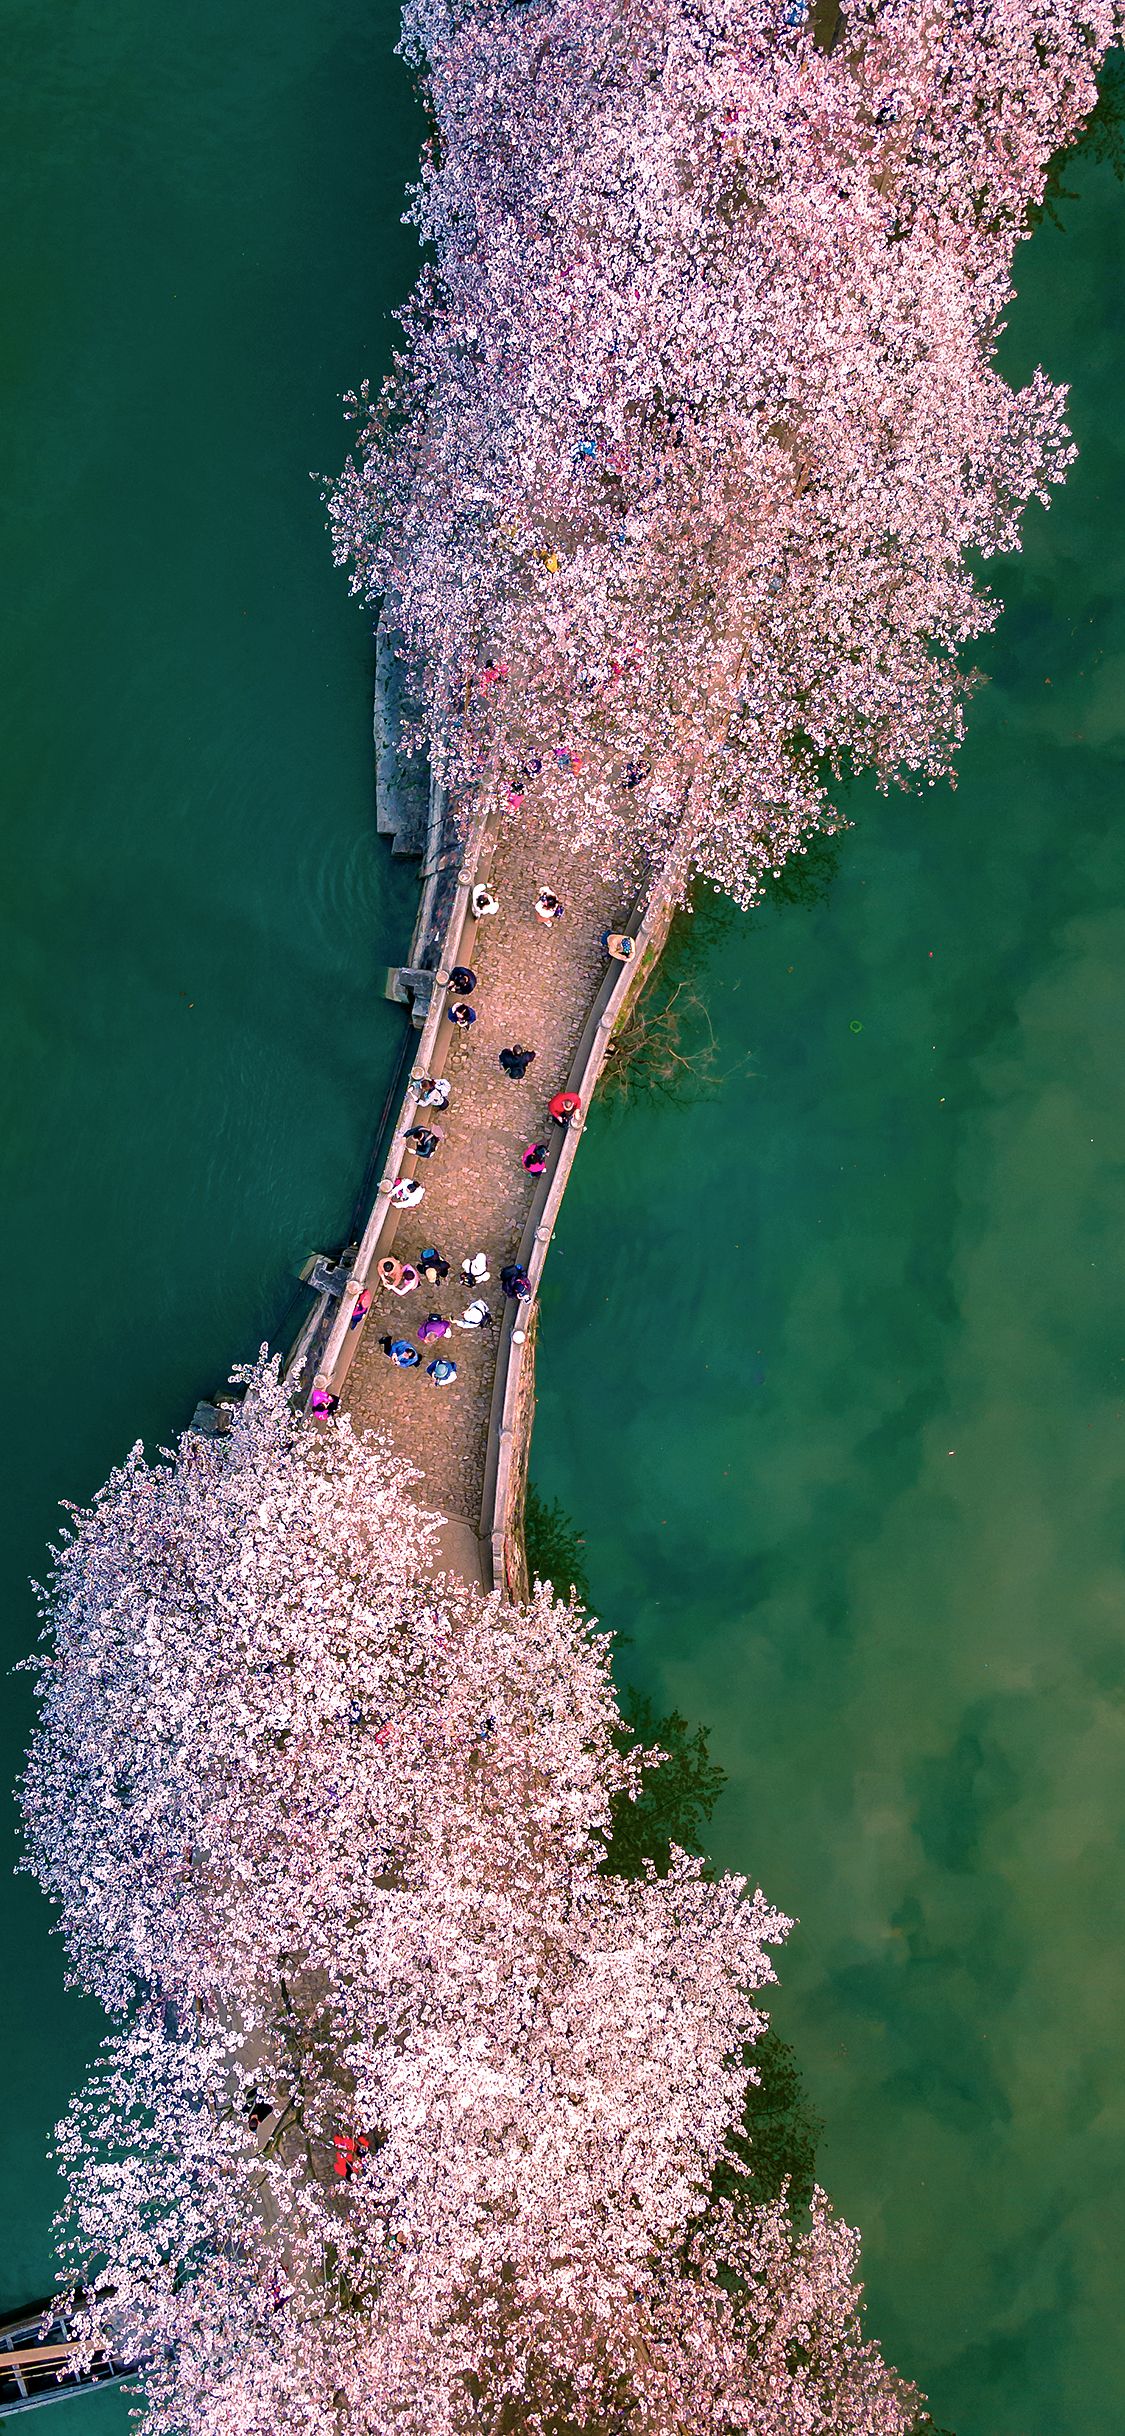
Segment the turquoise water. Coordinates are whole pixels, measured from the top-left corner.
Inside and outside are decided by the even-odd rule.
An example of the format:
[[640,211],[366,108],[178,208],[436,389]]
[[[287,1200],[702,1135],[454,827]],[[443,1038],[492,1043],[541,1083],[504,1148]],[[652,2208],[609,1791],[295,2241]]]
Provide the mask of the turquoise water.
[[[137,1435],[164,1440],[205,1392],[280,1322],[307,1251],[344,1235],[404,1020],[382,1000],[383,967],[408,940],[414,881],[374,838],[370,741],[371,627],[332,569],[311,468],[338,466],[345,443],[338,393],[386,358],[388,306],[408,288],[416,252],[398,217],[421,130],[384,0],[251,0],[144,9],[130,0],[3,0],[0,143],[6,237],[0,284],[5,535],[0,620],[4,881],[0,965],[2,1271],[6,1287],[4,1654],[13,1662],[35,1638],[26,1576],[39,1568],[62,1495],[88,1496]],[[61,1952],[46,1936],[46,1906],[2,1870],[5,1966],[0,2307],[38,2295],[52,2280],[47,2230],[57,2190],[44,2145],[100,2031],[93,2007],[61,1992]],[[4,1776],[13,1776],[29,1725],[25,1687],[9,1681],[3,1706]],[[123,2404],[110,2399],[63,2406],[82,2430],[121,2422]]]
[[[1102,2436],[1119,2422],[1122,1639],[1122,963],[1125,869],[1117,805],[1122,724],[1121,193],[1106,173],[1022,254],[1011,360],[1072,377],[1082,465],[1013,568],[958,793],[883,805],[861,792],[827,899],[749,921],[701,916],[683,968],[711,1006],[722,1094],[689,1107],[645,1099],[591,1127],[549,1273],[535,1470],[587,1529],[591,1574],[608,1618],[635,1636],[622,1667],[710,1721],[732,1784],[716,1818],[718,1851],[799,1915],[777,2009],[827,2121],[821,2171],[865,2239],[873,2324],[959,2436]],[[3,1225],[9,1320],[5,1653],[18,1658],[35,1630],[27,1588],[63,1495],[88,1495],[136,1435],[164,1439],[228,1365],[280,1322],[305,1251],[343,1232],[400,1035],[379,968],[404,945],[412,884],[371,837],[370,626],[331,569],[309,468],[340,462],[337,392],[379,366],[414,254],[397,214],[420,134],[383,5],[34,6],[1,0],[0,159],[9,243],[0,275],[6,531],[3,564]],[[40,1899],[7,1875],[0,2306],[49,2283],[47,2136],[100,2032],[94,2008],[65,1994]],[[20,1680],[4,1702],[4,1761],[14,1774],[29,1718]],[[77,2431],[124,2424],[111,2397],[62,2407]]]
[[544,1295],[534,1476],[577,1520],[603,1618],[634,1637],[619,1672],[713,1727],[713,1749],[732,1779],[715,1817],[715,1851],[797,1916],[776,2011],[827,2125],[819,2170],[844,2214],[863,2229],[871,2327],[958,2436],[1115,2436],[1121,2422],[1125,1772],[1125,824],[1125,520],[1123,264],[1125,196],[1108,171],[1078,172],[1081,198],[1021,252],[1006,367],[1069,378],[1081,461],[1049,516],[1031,511],[1025,555],[999,571],[1008,614],[981,658],[990,680],[973,705],[959,789],[885,802],[857,788],[835,878],[821,902],[740,917],[703,910],[671,969],[705,1000],[717,1040],[718,1096],[676,1106],[646,1093],[595,1118],[568,1196]]

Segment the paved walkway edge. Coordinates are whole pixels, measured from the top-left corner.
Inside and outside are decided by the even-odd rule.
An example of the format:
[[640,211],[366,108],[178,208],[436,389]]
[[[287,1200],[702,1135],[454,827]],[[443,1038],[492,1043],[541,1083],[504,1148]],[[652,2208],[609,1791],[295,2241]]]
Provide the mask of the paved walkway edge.
[[[608,972],[590,1011],[566,1087],[581,1097],[583,1114],[568,1127],[553,1173],[545,1177],[527,1221],[519,1255],[533,1289],[537,1289],[588,1111],[614,1032],[631,1002],[650,979],[666,941],[674,911],[683,894],[687,867],[686,851],[674,851],[632,913],[628,927],[638,949],[632,960]],[[535,1407],[533,1386],[537,1305],[507,1304],[501,1327],[485,1461],[481,1524],[482,1558],[490,1559],[491,1583],[515,1598],[525,1597],[529,1588],[523,1526],[528,1454]]]
[[[443,1072],[448,1035],[442,1025],[448,986],[439,983],[434,989],[406,1085],[395,1131],[387,1150],[383,1173],[337,1313],[321,1352],[314,1377],[306,1383],[304,1402],[314,1383],[339,1393],[357,1344],[350,1327],[355,1304],[373,1265],[393,1240],[397,1211],[389,1196],[402,1169],[408,1126],[415,1121],[416,1102],[411,1087],[415,1077]],[[492,841],[487,834],[487,815],[482,812],[474,823],[462,861],[438,969],[442,973],[458,962],[469,917],[469,899],[477,877],[483,875],[491,858]],[[286,1365],[286,1379],[298,1380],[316,1329],[319,1314],[313,1311]]]
[[[638,952],[626,963],[610,967],[591,1006],[566,1086],[582,1099],[581,1113],[566,1131],[558,1157],[535,1196],[518,1252],[533,1289],[537,1289],[589,1107],[614,1033],[630,1003],[652,976],[685,884],[689,861],[685,824],[680,839],[633,908],[627,927]],[[482,1505],[478,1525],[479,1579],[517,1599],[528,1590],[523,1524],[529,1447],[534,1418],[534,1356],[537,1304],[506,1303],[500,1329],[484,1465]],[[434,988],[373,1205],[330,1328],[325,1297],[310,1316],[286,1365],[286,1379],[299,1383],[306,1404],[314,1383],[339,1396],[359,1341],[350,1323],[356,1302],[375,1265],[393,1243],[399,1212],[390,1197],[407,1149],[406,1132],[416,1118],[415,1077],[442,1072],[449,1038],[443,1023],[448,987],[440,982]],[[442,947],[440,973],[460,962],[466,935],[476,932],[468,909],[473,885],[488,878],[497,837],[482,809],[467,840]],[[311,1377],[309,1355],[316,1336],[328,1330]],[[457,1516],[458,1536],[468,1542],[472,1526]],[[453,1569],[469,1577],[467,1547]]]

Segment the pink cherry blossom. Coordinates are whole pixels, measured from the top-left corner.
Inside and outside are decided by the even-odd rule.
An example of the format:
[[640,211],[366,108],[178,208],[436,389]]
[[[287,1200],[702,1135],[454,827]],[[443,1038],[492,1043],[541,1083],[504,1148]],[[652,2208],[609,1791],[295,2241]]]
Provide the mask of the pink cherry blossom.
[[564,2409],[601,2424],[832,2427],[904,2436],[913,2401],[856,2331],[855,2241],[820,2201],[807,2234],[774,2212],[707,2208],[708,2177],[740,2112],[774,1946],[791,1925],[745,1884],[673,1849],[668,1875],[628,1881],[604,1870],[609,1807],[660,1754],[622,1755],[606,1637],[540,1585],[524,1607],[425,1574],[434,1523],[411,1502],[408,1474],[379,1439],[295,1418],[263,1357],[228,1439],[193,1439],[154,1467],[136,1449],[58,1550],[44,1601],[43,1720],[22,1787],[31,1859],[58,1907],[74,1978],[121,2020],[57,2134],[67,2195],[58,2226],[64,2274],[87,2294],[86,2333],[140,2328],[152,2353],[146,2425],[227,2435],[293,2425],[325,2432],[347,2422],[375,2436],[518,2425],[546,2431]]
[[[763,2436],[906,2436],[921,2406],[861,2331],[856,2240],[818,2192],[809,2222],[711,2194],[741,2108],[783,1918],[745,1884],[674,1850],[667,1875],[625,1881],[604,1868],[607,1822],[659,1753],[622,1755],[606,1637],[541,1585],[522,1607],[431,1575],[436,1526],[386,1443],[296,1418],[263,1357],[228,1438],[129,1459],[55,1552],[38,1674],[43,1719],[21,1788],[31,1865],[56,1904],[74,1982],[98,1996],[117,2024],[58,2133],[62,2270],[87,2296],[86,2330],[142,2330],[153,2435],[263,2436],[279,2427],[374,2436],[746,2429]],[[841,779],[864,767],[884,786],[950,773],[971,680],[961,655],[998,613],[972,564],[1018,547],[1024,507],[1047,499],[1072,459],[1063,392],[1040,371],[1015,393],[995,369],[1015,253],[1050,160],[1094,103],[1096,66],[1122,24],[1110,0],[859,0],[827,56],[778,0],[407,0],[402,32],[434,125],[409,210],[429,251],[385,390],[351,399],[357,449],[329,495],[336,552],[359,593],[388,601],[422,708],[410,735],[457,801],[492,792],[499,810],[616,869],[686,833],[696,868],[745,902],[813,829],[839,825]]]
[[[638,837],[656,859],[686,817],[699,869],[745,902],[808,833],[840,823],[837,781],[854,767],[888,784],[949,775],[973,678],[961,655],[998,614],[970,561],[1018,548],[1022,509],[1061,480],[1072,457],[1063,391],[1041,372],[1015,393],[995,369],[1015,252],[1051,157],[1094,103],[1096,66],[1122,20],[1112,0],[895,0],[853,8],[829,58],[769,0],[645,0],[608,16],[580,0],[517,9],[408,0],[402,37],[436,127],[410,207],[432,257],[403,316],[403,344],[383,393],[349,401],[360,428],[354,460],[329,492],[336,553],[365,597],[392,602],[424,707],[417,735],[451,788],[475,787],[490,768],[511,812],[526,761],[565,736],[574,784],[544,781],[519,800],[519,819],[561,824],[562,841],[619,869]],[[507,668],[505,683],[481,691],[487,667]],[[624,783],[640,756],[646,784]]]

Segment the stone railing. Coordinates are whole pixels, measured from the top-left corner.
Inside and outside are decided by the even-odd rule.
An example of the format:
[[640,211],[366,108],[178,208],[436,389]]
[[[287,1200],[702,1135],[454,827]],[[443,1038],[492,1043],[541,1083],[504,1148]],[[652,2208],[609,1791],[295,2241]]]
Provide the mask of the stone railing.
[[315,1370],[308,1376],[310,1326],[308,1322],[287,1366],[287,1377],[297,1382],[305,1365],[301,1400],[306,1403],[314,1385],[339,1395],[358,1341],[350,1326],[355,1304],[394,1231],[398,1211],[390,1196],[404,1166],[412,1173],[413,1158],[405,1135],[416,1120],[417,1098],[413,1087],[416,1077],[441,1075],[451,1035],[443,1023],[447,999],[447,984],[438,977],[460,961],[467,931],[475,929],[469,910],[472,889],[478,878],[487,876],[494,844],[483,807],[474,823],[464,849],[458,880],[441,946],[438,971],[394,1131],[386,1155],[374,1203],[350,1267],[348,1278],[322,1343],[317,1349]]
[[[485,1584],[519,1597],[527,1590],[523,1521],[528,1452],[534,1415],[534,1351],[539,1281],[592,1097],[616,1028],[631,1001],[652,974],[684,887],[690,856],[687,808],[677,845],[636,902],[626,926],[636,951],[626,962],[611,962],[587,1016],[566,1085],[581,1101],[538,1186],[517,1252],[534,1291],[528,1304],[506,1302],[499,1329],[485,1455],[478,1536],[481,1575]],[[393,1243],[399,1207],[391,1198],[397,1179],[413,1171],[413,1152],[405,1137],[417,1118],[416,1079],[442,1073],[451,1039],[444,1019],[449,985],[440,977],[460,962],[473,963],[471,889],[490,875],[497,839],[482,800],[461,854],[455,888],[427,981],[433,981],[383,1169],[361,1238],[330,1270],[320,1263],[312,1281],[322,1289],[285,1368],[294,1399],[306,1407],[315,1387],[340,1396],[361,1337],[351,1325],[357,1300]]]
[[[650,976],[663,947],[677,903],[681,900],[689,862],[685,843],[670,858],[633,911],[627,927],[637,946],[633,958],[610,968],[595,999],[577,1049],[566,1088],[579,1096],[581,1107],[562,1136],[557,1156],[539,1186],[517,1254],[534,1290],[538,1285],[589,1107],[612,1037],[630,1001]],[[493,1586],[513,1597],[525,1597],[528,1587],[523,1522],[528,1450],[534,1415],[535,1304],[507,1303],[500,1331],[486,1451],[480,1534],[482,1557],[490,1557]]]

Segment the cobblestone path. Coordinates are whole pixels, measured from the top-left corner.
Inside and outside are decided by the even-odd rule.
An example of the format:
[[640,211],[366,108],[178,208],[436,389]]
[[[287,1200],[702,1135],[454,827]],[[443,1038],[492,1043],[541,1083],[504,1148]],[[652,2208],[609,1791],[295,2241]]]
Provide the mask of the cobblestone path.
[[[456,1322],[473,1296],[460,1277],[461,1260],[484,1250],[491,1279],[481,1290],[498,1324],[505,1305],[498,1273],[517,1253],[538,1180],[524,1172],[520,1161],[529,1142],[552,1140],[547,1101],[567,1082],[586,1018],[607,968],[601,933],[622,923],[636,891],[636,878],[615,885],[565,854],[552,857],[549,844],[509,830],[501,833],[489,877],[501,911],[468,928],[460,958],[477,972],[474,1028],[452,1028],[444,1071],[452,1086],[448,1108],[435,1114],[445,1139],[431,1160],[404,1163],[425,1184],[425,1200],[397,1217],[394,1257],[416,1263],[423,1248],[435,1245],[450,1265],[450,1276],[439,1289],[424,1283],[408,1294],[392,1294],[371,1277],[373,1304],[344,1389],[343,1403],[357,1428],[380,1424],[420,1471],[419,1500],[480,1533],[485,1452],[495,1365],[495,1331],[453,1328],[452,1338],[421,1347],[423,1367],[400,1372],[379,1344],[384,1334],[411,1338],[431,1310]],[[499,1051],[518,1042],[537,1052],[524,1081],[510,1079],[499,1066]],[[534,899],[541,886],[553,888],[565,906],[564,918],[547,928],[533,914]],[[456,1360],[454,1384],[440,1389],[426,1374],[425,1363],[439,1352]]]

